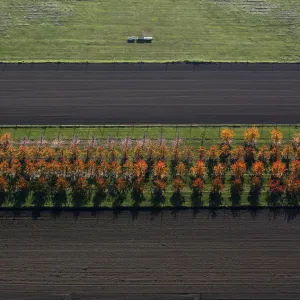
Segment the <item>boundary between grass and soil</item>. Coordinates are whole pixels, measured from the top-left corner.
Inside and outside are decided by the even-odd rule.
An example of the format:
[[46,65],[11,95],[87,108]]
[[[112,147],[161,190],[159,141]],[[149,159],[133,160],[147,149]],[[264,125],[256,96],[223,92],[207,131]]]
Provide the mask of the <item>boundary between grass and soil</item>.
[[179,208],[169,207],[161,207],[157,208],[151,207],[140,207],[136,208],[132,207],[124,207],[112,208],[108,207],[90,208],[51,208],[47,207],[41,208],[34,207],[18,208],[0,208],[0,219],[13,218],[13,219],[30,218],[33,220],[37,220],[40,218],[49,217],[49,213],[51,218],[58,218],[65,213],[73,213],[73,218],[77,219],[83,213],[88,213],[91,215],[84,215],[84,218],[93,217],[104,212],[111,212],[114,218],[118,218],[119,215],[125,213],[130,213],[129,217],[133,220],[137,219],[140,213],[144,212],[149,213],[150,216],[154,218],[164,213],[170,213],[176,218],[180,217],[180,212],[185,211],[189,211],[194,218],[199,214],[204,213],[210,214],[212,218],[223,217],[222,213],[231,212],[233,217],[239,217],[240,214],[245,213],[249,213],[254,220],[258,214],[262,212],[269,212],[270,217],[276,218],[278,215],[285,214],[285,220],[288,222],[296,218],[300,213],[300,207],[283,206],[253,207],[246,206],[236,207],[221,207],[210,208],[212,207],[183,207]]
[[25,61],[19,62],[0,62],[0,70],[5,71],[44,71],[51,70],[74,71],[296,71],[296,72],[300,71],[300,62],[289,63],[267,62],[195,62],[191,61],[179,62],[119,62],[63,62],[55,61],[51,62],[37,61]]

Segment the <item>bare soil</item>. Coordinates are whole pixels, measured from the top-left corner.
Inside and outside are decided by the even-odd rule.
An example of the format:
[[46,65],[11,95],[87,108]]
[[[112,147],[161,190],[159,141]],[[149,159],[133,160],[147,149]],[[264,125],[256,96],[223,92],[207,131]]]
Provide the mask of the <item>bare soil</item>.
[[173,212],[168,210],[157,212],[141,211],[137,214],[129,211],[123,211],[118,214],[110,211],[94,212],[85,211],[75,215],[71,212],[64,212],[54,215],[49,212],[41,212],[38,216],[26,211],[15,215],[9,211],[0,211],[0,299],[13,300],[104,299],[177,299],[300,299],[300,218],[296,211],[272,211],[265,209],[256,213],[245,211],[218,210],[214,212],[207,210],[198,211],[188,210]]
[[0,124],[125,124],[144,123],[173,124],[212,123],[223,124],[298,123],[300,119],[300,74],[298,65],[262,64],[223,64],[220,70],[218,64],[199,65],[185,64],[120,64],[110,64],[106,65],[96,64],[61,65],[49,64],[33,65],[29,64],[13,65],[0,65],[3,71],[0,71]]

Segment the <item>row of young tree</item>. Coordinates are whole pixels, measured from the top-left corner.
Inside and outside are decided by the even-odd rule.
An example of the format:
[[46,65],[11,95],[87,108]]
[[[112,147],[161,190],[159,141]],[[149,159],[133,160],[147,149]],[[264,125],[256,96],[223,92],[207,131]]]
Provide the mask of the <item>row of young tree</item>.
[[209,192],[212,205],[220,203],[222,199],[222,193],[226,187],[230,188],[231,198],[234,204],[238,204],[245,187],[246,182],[250,186],[249,197],[252,204],[257,204],[262,190],[266,190],[273,203],[277,203],[282,199],[286,199],[292,204],[297,204],[300,196],[300,134],[295,134],[291,141],[283,145],[283,134],[277,129],[272,130],[269,145],[258,148],[259,131],[256,127],[252,127],[245,131],[243,145],[233,146],[234,136],[234,131],[227,129],[222,130],[220,134],[220,143],[207,148],[201,146],[196,149],[184,145],[183,140],[177,139],[169,143],[162,139],[156,141],[145,139],[135,142],[128,138],[119,143],[111,140],[98,146],[94,138],[83,144],[75,138],[70,144],[59,139],[49,142],[42,138],[38,141],[32,142],[25,140],[19,143],[14,142],[8,132],[0,138],[0,199],[2,203],[7,199],[22,204],[31,191],[35,205],[42,205],[50,194],[55,205],[66,203],[66,199],[72,197],[74,206],[80,205],[92,189],[96,204],[106,198],[115,199],[119,204],[130,192],[135,202],[143,201],[145,192],[151,192],[153,204],[158,205],[164,200],[164,194],[167,188],[173,191],[172,197],[174,205],[181,204],[184,199],[184,190],[192,191],[192,199],[200,199],[204,192]]

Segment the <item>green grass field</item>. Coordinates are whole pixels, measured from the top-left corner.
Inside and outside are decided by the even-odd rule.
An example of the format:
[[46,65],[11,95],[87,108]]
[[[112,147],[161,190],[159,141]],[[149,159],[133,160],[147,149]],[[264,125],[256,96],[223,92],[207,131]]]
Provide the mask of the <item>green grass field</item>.
[[[300,2],[296,0],[258,0],[254,1],[240,0],[223,1],[217,0],[154,0],[150,1],[134,0],[49,0],[0,0],[0,61],[13,62],[22,61],[33,62],[56,61],[75,62],[146,61],[212,61],[289,62],[300,61]],[[150,35],[154,37],[153,44],[126,44],[126,38],[131,35]]]

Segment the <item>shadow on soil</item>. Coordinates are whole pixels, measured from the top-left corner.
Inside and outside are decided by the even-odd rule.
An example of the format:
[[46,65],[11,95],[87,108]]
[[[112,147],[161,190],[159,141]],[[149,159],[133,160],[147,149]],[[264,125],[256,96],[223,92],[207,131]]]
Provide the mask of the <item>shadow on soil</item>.
[[38,219],[42,216],[51,217],[55,219],[59,218],[63,215],[68,217],[72,216],[75,220],[83,216],[85,218],[90,217],[94,218],[104,213],[111,212],[113,220],[117,220],[123,214],[128,216],[128,222],[137,220],[142,212],[144,218],[148,215],[147,219],[150,221],[157,220],[158,218],[163,220],[163,217],[170,215],[174,218],[180,220],[181,215],[184,211],[186,219],[186,212],[189,212],[193,218],[211,218],[213,219],[221,217],[222,218],[226,215],[230,214],[234,218],[246,217],[248,213],[255,220],[260,213],[267,212],[268,218],[275,220],[283,217],[288,222],[299,219],[300,215],[300,207],[279,207],[259,208],[255,207],[251,208],[247,207],[231,208],[220,207],[208,208],[194,208],[194,209],[182,207],[183,208],[139,208],[139,207],[128,209],[129,208],[116,207],[112,209],[102,208],[97,209],[95,208],[82,209],[66,208],[55,208],[49,209],[41,207],[37,208],[26,209],[22,208],[0,208],[0,217],[6,216],[11,217],[30,217],[34,220]]

